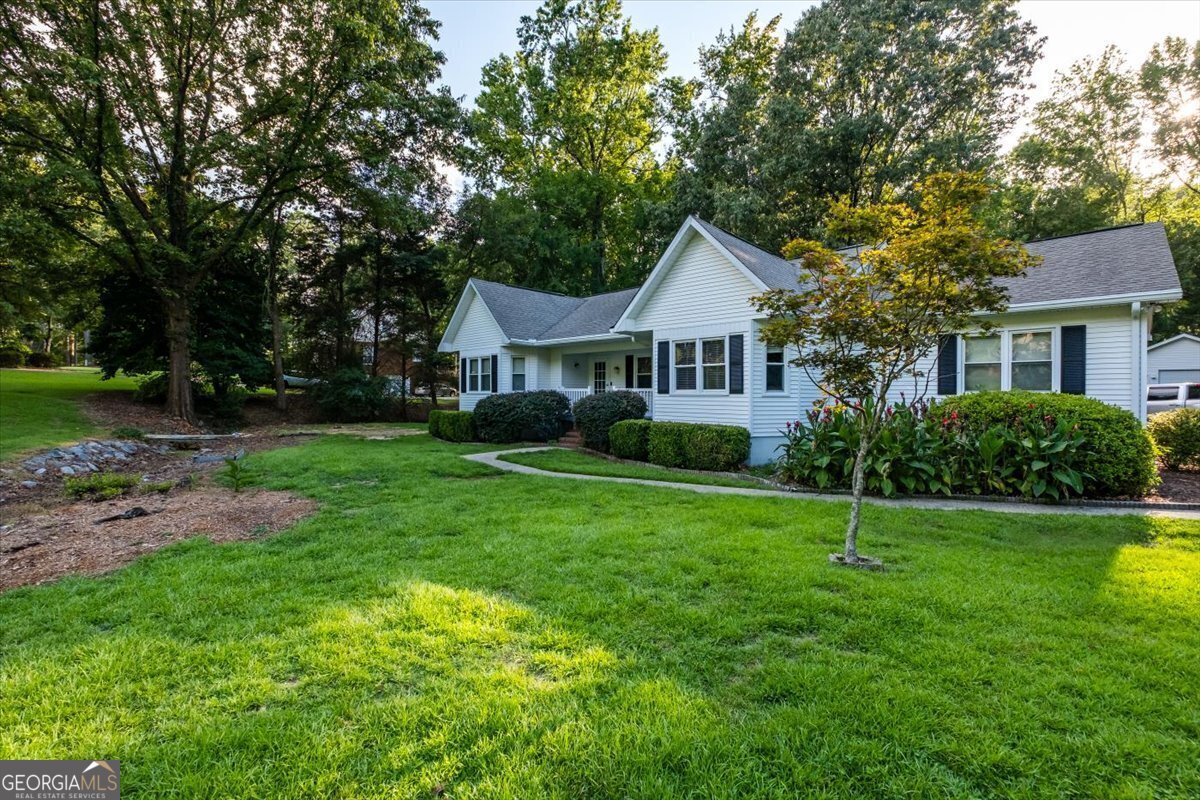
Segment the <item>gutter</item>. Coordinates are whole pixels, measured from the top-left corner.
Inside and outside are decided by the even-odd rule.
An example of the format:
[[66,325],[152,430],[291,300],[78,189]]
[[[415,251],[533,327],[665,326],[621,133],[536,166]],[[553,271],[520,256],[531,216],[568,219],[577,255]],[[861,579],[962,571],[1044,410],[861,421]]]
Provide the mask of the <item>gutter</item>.
[[510,339],[506,344],[534,347],[576,343],[608,341],[622,341],[627,338],[631,341],[636,341],[636,337],[631,334],[606,333],[583,336],[542,340],[534,339],[523,340],[517,339]]

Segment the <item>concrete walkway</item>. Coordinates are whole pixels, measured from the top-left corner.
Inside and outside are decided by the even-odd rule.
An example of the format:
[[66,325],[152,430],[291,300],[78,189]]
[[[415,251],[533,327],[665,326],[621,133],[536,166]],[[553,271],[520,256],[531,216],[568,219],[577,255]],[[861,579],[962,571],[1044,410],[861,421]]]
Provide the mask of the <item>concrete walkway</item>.
[[[521,474],[553,478],[633,484],[688,491],[704,494],[720,494],[847,503],[851,499],[848,495],[777,491],[777,490],[694,484],[655,480],[555,472],[501,460],[501,456],[519,453],[531,453],[561,448],[539,446],[465,455],[466,459],[505,471]],[[926,498],[889,499],[876,497],[865,497],[864,502],[876,506],[946,511],[978,510],[999,513],[1042,514],[1068,514],[1084,516],[1102,516],[1125,515],[1165,517],[1200,520],[1200,511],[1184,510],[1162,510],[1142,507],[1068,506],[1012,502],[997,502]]]

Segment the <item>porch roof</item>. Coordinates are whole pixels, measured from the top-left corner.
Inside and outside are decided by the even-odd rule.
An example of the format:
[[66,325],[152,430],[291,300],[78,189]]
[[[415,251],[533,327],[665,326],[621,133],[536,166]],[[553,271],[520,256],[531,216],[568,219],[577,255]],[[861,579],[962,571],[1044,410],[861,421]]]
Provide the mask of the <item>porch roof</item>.
[[547,344],[558,341],[596,338],[627,339],[628,337],[609,333],[612,327],[636,292],[636,288],[617,291],[580,298],[472,278],[471,283],[507,338],[514,342]]

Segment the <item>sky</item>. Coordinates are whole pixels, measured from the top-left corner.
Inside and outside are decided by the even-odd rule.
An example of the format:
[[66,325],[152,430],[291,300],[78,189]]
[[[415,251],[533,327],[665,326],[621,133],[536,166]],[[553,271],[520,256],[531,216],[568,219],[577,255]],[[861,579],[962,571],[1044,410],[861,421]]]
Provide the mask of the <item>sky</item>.
[[[1046,96],[1055,72],[1086,56],[1098,55],[1108,43],[1119,45],[1132,65],[1140,65],[1154,43],[1170,35],[1200,39],[1200,0],[1024,0],[1017,5],[1021,15],[1033,22],[1045,40],[1042,58],[1030,75],[1035,87],[1029,94],[1031,104]],[[668,73],[688,78],[698,76],[697,55],[700,45],[712,43],[719,32],[741,24],[750,12],[757,10],[761,21],[781,14],[781,32],[791,28],[804,10],[815,3],[804,0],[624,0],[623,8],[638,29],[657,27],[669,57]],[[482,66],[498,54],[515,52],[517,45],[516,31],[521,15],[531,15],[541,3],[534,0],[426,0],[425,5],[441,24],[439,46],[448,60],[443,69],[443,81],[456,96],[471,104],[479,92]],[[1018,126],[1003,143],[1006,147],[1015,144],[1022,128]],[[459,188],[461,177],[451,173],[450,181]]]

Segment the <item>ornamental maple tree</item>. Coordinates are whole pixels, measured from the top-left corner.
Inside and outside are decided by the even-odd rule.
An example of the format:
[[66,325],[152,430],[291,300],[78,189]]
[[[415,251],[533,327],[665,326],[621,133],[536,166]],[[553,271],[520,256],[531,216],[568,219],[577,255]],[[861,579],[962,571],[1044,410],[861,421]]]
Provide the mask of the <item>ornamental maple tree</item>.
[[861,435],[852,477],[853,499],[843,554],[830,557],[855,566],[874,563],[858,555],[857,542],[864,485],[864,462],[885,423],[889,394],[900,379],[924,377],[924,364],[943,336],[970,328],[988,330],[994,325],[988,317],[1007,309],[1007,290],[995,280],[1020,275],[1040,262],[1019,244],[990,235],[980,211],[989,189],[979,173],[934,173],[917,185],[914,205],[886,201],[853,208],[847,200],[836,202],[826,223],[829,239],[856,242],[853,254],[839,253],[819,242],[797,239],[785,245],[784,256],[801,262],[798,289],[773,289],[751,299],[759,311],[769,316],[761,332],[762,341],[775,346],[791,345],[800,353],[791,363],[803,369],[826,395],[851,411]]

